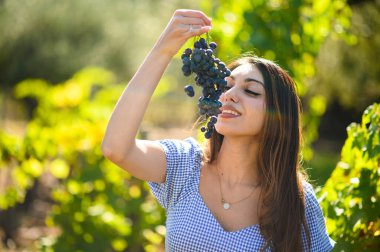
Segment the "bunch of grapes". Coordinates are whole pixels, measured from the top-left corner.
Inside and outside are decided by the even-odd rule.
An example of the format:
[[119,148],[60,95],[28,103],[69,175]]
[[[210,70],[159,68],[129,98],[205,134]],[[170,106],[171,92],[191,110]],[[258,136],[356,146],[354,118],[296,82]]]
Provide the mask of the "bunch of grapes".
[[[183,62],[182,71],[185,76],[189,76],[193,73],[195,73],[195,79],[196,85],[202,87],[202,96],[199,98],[198,103],[199,112],[201,116],[205,116],[207,121],[206,128],[204,125],[200,130],[205,133],[205,138],[209,139],[211,136],[214,129],[214,126],[217,121],[217,117],[220,112],[220,108],[222,104],[219,100],[220,95],[225,91],[227,83],[225,77],[230,76],[231,72],[222,61],[214,56],[214,51],[218,45],[215,42],[207,43],[206,39],[200,38],[199,40],[195,41],[193,49],[187,48],[183,53],[181,57]],[[184,89],[188,96],[193,97],[194,95],[194,90],[192,85],[187,85]]]

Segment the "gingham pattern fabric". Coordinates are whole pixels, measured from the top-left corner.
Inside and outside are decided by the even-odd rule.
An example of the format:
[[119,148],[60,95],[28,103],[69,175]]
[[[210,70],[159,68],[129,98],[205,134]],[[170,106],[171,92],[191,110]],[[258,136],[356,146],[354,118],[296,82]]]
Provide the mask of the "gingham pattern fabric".
[[[264,240],[260,232],[259,225],[255,225],[239,230],[232,232],[225,231],[220,225],[205,204],[198,191],[202,156],[202,150],[194,138],[188,138],[184,140],[162,140],[158,141],[165,153],[167,160],[167,170],[166,181],[162,184],[151,182],[148,183],[154,195],[162,206],[166,209],[167,216],[166,223],[166,238],[165,243],[166,251],[194,252],[199,251],[260,251],[264,244]],[[311,185],[305,183],[306,205],[306,217],[311,236],[311,252],[323,252],[332,250],[335,242],[328,237],[326,230],[324,218],[320,207],[318,203]],[[306,234],[302,234],[304,248],[307,247]],[[268,249],[265,251],[272,251]]]

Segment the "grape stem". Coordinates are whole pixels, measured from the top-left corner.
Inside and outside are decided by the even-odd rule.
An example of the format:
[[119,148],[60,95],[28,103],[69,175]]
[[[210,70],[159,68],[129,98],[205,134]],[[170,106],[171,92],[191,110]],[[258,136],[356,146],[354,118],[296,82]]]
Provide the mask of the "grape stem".
[[209,32],[206,33],[207,38],[207,42],[209,45],[211,38],[211,36]]

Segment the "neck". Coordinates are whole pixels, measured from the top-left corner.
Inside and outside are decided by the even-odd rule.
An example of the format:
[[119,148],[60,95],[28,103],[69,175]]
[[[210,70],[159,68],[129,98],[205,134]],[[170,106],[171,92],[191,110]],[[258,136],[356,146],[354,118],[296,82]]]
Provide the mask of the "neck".
[[218,170],[223,173],[223,181],[229,188],[233,188],[237,186],[251,187],[259,183],[258,177],[257,160],[258,144],[256,141],[252,141],[252,139],[232,138],[225,137],[222,144],[216,163]]

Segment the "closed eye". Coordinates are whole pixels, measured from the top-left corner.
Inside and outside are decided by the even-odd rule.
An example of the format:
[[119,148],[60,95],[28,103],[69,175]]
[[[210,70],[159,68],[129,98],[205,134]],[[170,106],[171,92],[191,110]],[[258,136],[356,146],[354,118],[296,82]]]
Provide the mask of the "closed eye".
[[252,90],[245,89],[245,92],[251,95],[257,96],[260,95],[259,93],[251,91]]
[[232,88],[229,86],[225,86],[224,89],[224,91],[226,91]]

